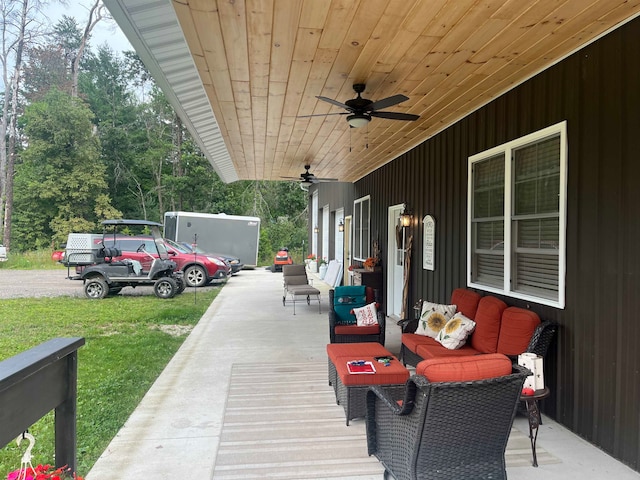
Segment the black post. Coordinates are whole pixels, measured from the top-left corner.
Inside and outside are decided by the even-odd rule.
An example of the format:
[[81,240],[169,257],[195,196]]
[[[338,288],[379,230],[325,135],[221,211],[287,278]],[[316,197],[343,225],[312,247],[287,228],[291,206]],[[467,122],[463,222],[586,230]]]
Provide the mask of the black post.
[[84,338],[56,338],[23,352],[0,363],[0,448],[5,446],[47,413],[55,408],[55,433],[56,467],[67,466],[74,472],[76,468],[76,416],[77,374],[77,351],[85,342]]

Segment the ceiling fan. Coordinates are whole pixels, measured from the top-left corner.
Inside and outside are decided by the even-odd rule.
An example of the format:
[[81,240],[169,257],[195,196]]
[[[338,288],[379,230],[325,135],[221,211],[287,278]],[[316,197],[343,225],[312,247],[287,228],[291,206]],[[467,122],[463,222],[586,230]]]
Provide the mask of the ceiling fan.
[[301,173],[299,177],[290,177],[284,176],[280,178],[299,181],[302,189],[306,189],[313,184],[321,182],[329,182],[338,181],[338,178],[321,178],[317,177],[309,171],[310,169],[310,165],[304,165],[305,172]]
[[318,99],[339,107],[344,108],[346,112],[337,113],[317,114],[301,116],[298,118],[333,115],[347,115],[347,121],[352,128],[359,128],[365,126],[370,122],[372,117],[406,121],[414,121],[420,118],[419,115],[397,112],[380,111],[383,109],[395,105],[410,99],[406,96],[401,94],[394,95],[374,102],[368,99],[362,98],[361,94],[366,88],[366,84],[354,84],[353,89],[357,93],[357,97],[342,103],[330,98],[322,96],[317,96]]

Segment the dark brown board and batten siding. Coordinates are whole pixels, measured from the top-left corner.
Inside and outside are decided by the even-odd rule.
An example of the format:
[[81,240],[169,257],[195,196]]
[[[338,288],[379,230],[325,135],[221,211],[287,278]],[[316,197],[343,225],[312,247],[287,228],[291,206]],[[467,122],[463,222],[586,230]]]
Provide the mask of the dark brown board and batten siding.
[[[454,288],[466,285],[467,162],[470,156],[557,123],[567,120],[568,174],[566,308],[561,309],[505,298],[508,304],[529,307],[545,319],[559,322],[561,327],[547,359],[547,383],[552,389],[552,397],[544,402],[544,411],[561,423],[635,469],[640,470],[640,58],[640,19],[635,19],[483,107],[446,130],[354,184],[356,197],[371,194],[371,232],[381,243],[385,259],[388,206],[406,202],[414,214],[414,246],[412,266],[410,304],[419,297],[445,303]],[[422,218],[428,213],[436,219],[436,271],[422,271]]]

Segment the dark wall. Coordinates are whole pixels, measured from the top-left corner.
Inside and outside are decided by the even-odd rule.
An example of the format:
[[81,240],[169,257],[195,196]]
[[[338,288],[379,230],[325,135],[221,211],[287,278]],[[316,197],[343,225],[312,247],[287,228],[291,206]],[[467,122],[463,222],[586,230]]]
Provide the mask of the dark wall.
[[[372,206],[372,233],[386,250],[388,206],[406,202],[415,216],[410,305],[419,297],[441,302],[447,301],[453,288],[466,285],[467,163],[471,155],[566,120],[568,135],[568,188],[566,308],[562,310],[505,298],[506,303],[531,308],[543,318],[560,322],[559,334],[546,361],[546,380],[553,394],[544,404],[544,411],[567,427],[639,471],[640,465],[640,187],[640,19],[636,19],[502,96],[435,137],[356,183],[355,197],[370,194]],[[436,271],[421,270],[422,218],[429,213],[436,219]]]

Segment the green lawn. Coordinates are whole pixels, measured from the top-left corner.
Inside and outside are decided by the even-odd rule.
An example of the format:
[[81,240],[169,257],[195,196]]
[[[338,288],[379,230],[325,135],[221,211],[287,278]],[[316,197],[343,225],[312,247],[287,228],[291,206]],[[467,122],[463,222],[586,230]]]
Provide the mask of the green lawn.
[[[69,297],[1,300],[0,313],[0,361],[55,337],[84,337],[87,343],[79,349],[78,400],[78,474],[85,475],[126,420],[218,293],[221,287],[198,292],[197,297],[187,292],[169,300],[161,300],[153,296],[114,296],[100,301]],[[36,439],[32,463],[54,463],[53,416],[52,412],[29,429]],[[4,479],[7,473],[19,467],[22,451],[13,443],[0,450],[0,479]]]

